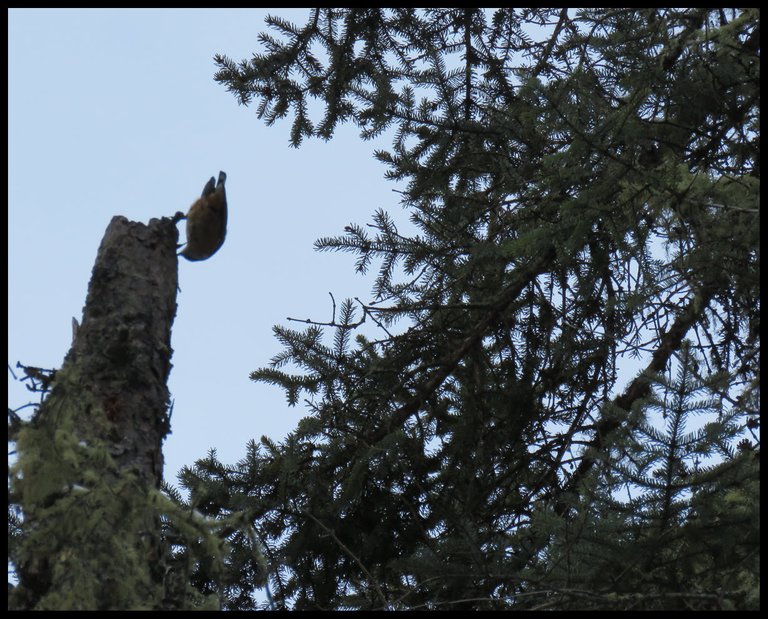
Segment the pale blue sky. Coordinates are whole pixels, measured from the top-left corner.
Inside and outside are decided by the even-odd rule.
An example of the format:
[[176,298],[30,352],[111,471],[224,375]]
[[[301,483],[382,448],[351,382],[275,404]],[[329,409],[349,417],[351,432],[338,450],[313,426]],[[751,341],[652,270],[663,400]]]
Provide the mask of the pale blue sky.
[[[178,470],[216,447],[223,462],[232,463],[244,456],[246,440],[266,435],[279,441],[305,413],[303,407],[288,408],[282,390],[250,381],[249,374],[282,349],[270,330],[274,324],[286,324],[286,316],[331,320],[330,291],[339,304],[344,297],[367,299],[373,277],[355,275],[353,255],[314,252],[312,245],[317,237],[341,234],[349,222],[367,224],[380,206],[402,221],[405,217],[393,184],[383,179],[384,167],[371,157],[375,144],[363,142],[353,127],[342,127],[331,142],[308,141],[299,150],[289,147],[289,120],[268,127],[213,80],[215,52],[239,61],[260,50],[256,34],[266,29],[263,19],[270,12],[304,24],[308,9],[210,10],[9,10],[9,327],[8,362],[58,368],[70,346],[72,316],[80,320],[97,248],[111,218],[116,215],[143,222],[187,209],[209,177],[226,170],[230,228],[223,248],[208,261],[193,264],[180,259],[178,311],[172,334],[173,358],[169,386],[175,403],[171,434],[165,444],[165,478],[173,483]],[[16,407],[30,401],[30,393],[9,375],[9,406]]]

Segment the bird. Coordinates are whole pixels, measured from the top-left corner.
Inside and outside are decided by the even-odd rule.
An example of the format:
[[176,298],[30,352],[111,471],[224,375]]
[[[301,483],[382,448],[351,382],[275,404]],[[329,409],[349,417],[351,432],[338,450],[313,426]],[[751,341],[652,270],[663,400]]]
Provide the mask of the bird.
[[187,222],[186,228],[187,242],[186,247],[179,254],[191,261],[199,261],[207,259],[217,252],[225,240],[227,219],[227,204],[225,188],[226,173],[220,170],[217,184],[212,176],[204,187],[201,196],[191,206],[186,216]]

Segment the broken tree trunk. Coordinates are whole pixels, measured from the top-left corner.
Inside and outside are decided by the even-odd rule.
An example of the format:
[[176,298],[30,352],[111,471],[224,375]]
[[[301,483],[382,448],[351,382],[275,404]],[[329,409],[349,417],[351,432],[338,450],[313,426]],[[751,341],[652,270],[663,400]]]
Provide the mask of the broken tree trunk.
[[158,512],[151,507],[162,481],[163,458],[161,446],[170,429],[168,379],[171,366],[171,328],[176,312],[178,235],[175,218],[152,219],[148,225],[114,216],[99,248],[89,288],[81,326],[74,331],[72,348],[51,380],[49,393],[30,422],[22,424],[15,433],[19,457],[13,468],[11,486],[12,500],[21,506],[24,528],[18,543],[17,564],[20,581],[10,597],[13,608],[62,609],[155,608],[162,607],[164,571]]

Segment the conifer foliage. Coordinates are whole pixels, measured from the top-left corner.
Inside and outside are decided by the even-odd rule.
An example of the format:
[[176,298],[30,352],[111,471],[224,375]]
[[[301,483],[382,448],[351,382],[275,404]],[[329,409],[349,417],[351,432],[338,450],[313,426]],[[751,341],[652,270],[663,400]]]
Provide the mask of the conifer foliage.
[[[757,608],[758,598],[759,238],[759,13],[752,9],[313,9],[303,27],[272,16],[267,21],[272,33],[259,35],[265,51],[239,63],[219,55],[217,79],[269,124],[288,116],[294,147],[309,137],[331,139],[339,123],[354,122],[363,139],[391,137],[391,146],[374,152],[398,188],[417,233],[404,235],[384,209],[372,213],[372,224],[350,224],[339,237],[318,239],[316,248],[351,253],[358,272],[379,269],[369,301],[344,300],[331,323],[274,328],[285,350],[251,377],[283,388],[290,404],[307,406],[307,415],[283,442],[252,443],[238,466],[224,467],[213,454],[182,473],[195,507],[210,517],[246,511],[263,548],[273,607],[303,609]],[[232,555],[223,595],[229,608],[251,608],[258,569],[246,553]],[[197,584],[203,591],[215,582],[200,566]]]

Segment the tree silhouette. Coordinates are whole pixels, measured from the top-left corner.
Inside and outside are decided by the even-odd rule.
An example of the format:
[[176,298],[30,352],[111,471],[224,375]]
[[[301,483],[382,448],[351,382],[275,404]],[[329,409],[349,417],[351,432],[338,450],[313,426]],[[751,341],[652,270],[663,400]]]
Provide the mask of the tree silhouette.
[[[753,607],[757,605],[756,437],[746,438],[757,419],[758,351],[759,30],[757,12],[710,9],[509,10],[315,9],[304,27],[269,17],[275,35],[259,35],[266,52],[238,63],[219,55],[217,79],[269,124],[292,113],[291,144],[316,136],[329,140],[339,122],[355,122],[365,140],[392,130],[392,148],[375,151],[389,178],[405,185],[401,198],[418,233],[402,235],[390,215],[379,209],[368,226],[348,225],[343,236],[318,239],[316,248],[355,254],[357,271],[379,268],[370,302],[345,300],[333,322],[274,330],[286,349],[251,377],[283,387],[292,405],[304,397],[309,414],[282,443],[251,444],[247,458],[215,480],[225,485],[231,499],[221,510],[247,504],[267,551],[276,604],[294,608],[584,608]],[[204,462],[185,471],[187,485],[208,486],[212,476]],[[634,357],[643,369],[633,377],[620,375],[620,364]],[[378,338],[353,333],[366,320],[379,328]],[[694,415],[707,420],[700,430],[683,431]],[[730,496],[738,510],[707,499]],[[320,119],[309,114],[318,101],[324,107]],[[675,423],[652,419],[657,409]]]
[[[248,505],[267,552],[275,602],[293,608],[651,608],[756,607],[757,593],[756,437],[745,434],[756,424],[758,361],[759,29],[755,10],[655,9],[639,10],[315,9],[303,28],[273,17],[267,21],[279,36],[259,35],[266,52],[238,64],[220,55],[217,79],[270,124],[292,112],[291,143],[315,136],[329,140],[339,122],[355,122],[366,140],[393,129],[392,149],[375,151],[389,178],[406,184],[401,199],[419,233],[403,236],[386,212],[377,210],[369,227],[350,225],[340,237],[318,239],[316,248],[354,253],[358,272],[380,265],[370,302],[346,300],[332,323],[274,330],[286,349],[251,377],[283,387],[292,405],[304,395],[309,414],[280,445],[263,438],[236,467],[223,473],[219,462],[201,462],[184,472],[188,487],[224,484],[228,498],[215,514]],[[633,377],[620,376],[620,363],[634,356],[644,369]],[[366,320],[380,328],[379,338],[352,333]],[[689,418],[704,415],[702,429],[684,433]],[[322,119],[309,117],[313,99],[324,105]],[[652,421],[656,409],[675,422]]]

